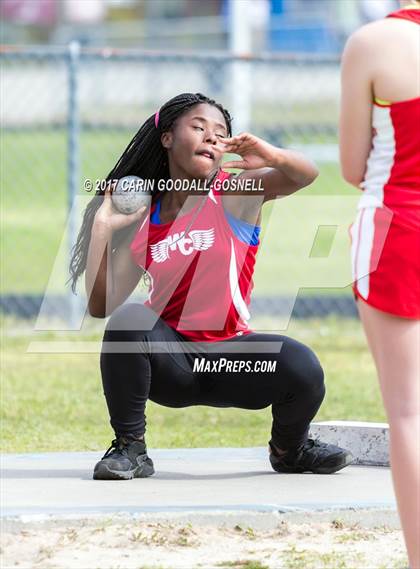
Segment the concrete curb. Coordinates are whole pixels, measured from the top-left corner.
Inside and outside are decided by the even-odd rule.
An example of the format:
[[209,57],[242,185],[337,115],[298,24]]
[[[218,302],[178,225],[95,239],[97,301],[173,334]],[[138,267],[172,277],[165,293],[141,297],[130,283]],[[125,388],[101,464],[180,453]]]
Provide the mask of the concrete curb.
[[222,526],[233,527],[237,525],[262,530],[268,530],[275,529],[281,522],[300,523],[312,523],[331,522],[337,520],[348,525],[355,524],[362,528],[370,529],[383,526],[394,529],[400,529],[400,522],[396,510],[390,508],[338,507],[325,510],[297,511],[277,510],[262,512],[257,512],[253,510],[245,510],[241,511],[237,509],[227,510],[195,511],[145,512],[117,512],[105,514],[98,513],[87,515],[74,514],[70,515],[61,514],[8,516],[2,519],[2,525],[4,529],[21,528],[23,523],[26,527],[43,525],[47,528],[64,525],[82,525],[93,524],[106,520],[110,520],[116,524],[136,521],[152,523],[170,523],[182,525],[190,523],[197,526]]
[[389,467],[389,426],[385,423],[380,423],[349,421],[328,421],[324,422],[316,422],[311,424],[310,433],[311,438],[320,438],[322,442],[334,444],[347,449],[352,453],[355,459],[353,464],[357,464],[371,466],[385,466]]

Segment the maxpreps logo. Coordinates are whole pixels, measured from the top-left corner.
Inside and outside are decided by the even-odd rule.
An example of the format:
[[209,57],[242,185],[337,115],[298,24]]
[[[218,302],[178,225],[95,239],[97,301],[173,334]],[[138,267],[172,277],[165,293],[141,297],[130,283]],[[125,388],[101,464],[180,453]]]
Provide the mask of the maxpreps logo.
[[193,251],[201,251],[209,249],[214,243],[215,237],[214,228],[206,230],[194,230],[189,232],[187,237],[184,233],[175,233],[169,236],[155,244],[150,245],[151,253],[153,260],[158,263],[166,261],[169,257],[169,252],[178,249],[183,255],[187,256],[193,253]]

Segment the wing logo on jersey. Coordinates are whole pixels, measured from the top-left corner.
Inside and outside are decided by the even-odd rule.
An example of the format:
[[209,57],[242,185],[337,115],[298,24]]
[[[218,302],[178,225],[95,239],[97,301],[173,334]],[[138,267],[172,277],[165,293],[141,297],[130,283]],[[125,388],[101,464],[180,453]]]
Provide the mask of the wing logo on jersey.
[[215,238],[214,227],[206,230],[194,230],[189,232],[187,237],[184,233],[175,233],[169,236],[155,244],[150,245],[152,259],[157,263],[161,263],[167,260],[170,255],[170,251],[174,251],[178,248],[181,253],[186,256],[191,255],[195,251],[203,251],[209,249],[214,243]]

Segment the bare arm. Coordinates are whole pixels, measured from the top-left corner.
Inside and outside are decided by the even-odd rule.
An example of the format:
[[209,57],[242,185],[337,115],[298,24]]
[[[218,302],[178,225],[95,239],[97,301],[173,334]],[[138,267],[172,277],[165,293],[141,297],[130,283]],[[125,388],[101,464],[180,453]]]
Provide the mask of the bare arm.
[[224,200],[231,213],[251,223],[255,223],[255,217],[259,215],[262,204],[278,197],[289,195],[312,183],[318,175],[318,168],[301,153],[276,147],[257,137],[248,133],[244,133],[235,137],[223,141],[227,152],[233,152],[240,155],[242,159],[238,161],[230,161],[223,164],[223,168],[241,168],[245,170],[239,174],[237,178],[254,180],[256,187],[261,187],[262,191],[254,192],[245,191],[239,192],[233,192],[231,197],[228,191]]
[[[126,215],[116,212],[112,206],[110,189],[106,190],[103,203],[96,213],[92,229],[87,261],[85,279],[85,286],[88,299],[88,308],[91,315],[98,318],[105,318],[131,294],[143,273],[143,269],[137,266],[132,260],[129,246],[137,226],[135,222],[140,220],[146,210],[145,206],[131,215]],[[113,252],[111,251],[112,245],[112,236],[114,231],[132,225],[123,243]]]
[[371,41],[365,28],[361,28],[350,37],[344,50],[342,61],[341,83],[342,87],[339,131],[340,145],[340,158],[342,174],[345,180],[358,188],[364,177],[372,142],[372,110],[373,90],[370,67],[372,59],[375,60],[372,51]]
[[282,196],[290,195],[312,183],[318,175],[318,171],[315,165],[298,152],[289,150],[281,149],[271,167],[262,168],[257,170],[242,171],[239,175],[240,178],[250,178],[261,184],[263,191],[264,203]]
[[230,161],[223,164],[223,168],[241,168],[245,170],[239,174],[239,178],[252,179],[260,183],[263,189],[264,201],[274,199],[279,196],[289,195],[312,183],[318,175],[318,170],[314,163],[298,152],[276,147],[261,139],[248,133],[244,133],[227,140],[225,151],[237,153],[243,158],[238,161]]
[[143,269],[134,264],[129,246],[132,236],[132,232],[116,251],[111,252],[112,233],[109,228],[98,223],[94,223],[88,255],[85,279],[86,292],[89,300],[88,304],[89,312],[92,316],[99,318],[105,318],[114,311],[116,307],[123,303],[133,291],[143,274]]

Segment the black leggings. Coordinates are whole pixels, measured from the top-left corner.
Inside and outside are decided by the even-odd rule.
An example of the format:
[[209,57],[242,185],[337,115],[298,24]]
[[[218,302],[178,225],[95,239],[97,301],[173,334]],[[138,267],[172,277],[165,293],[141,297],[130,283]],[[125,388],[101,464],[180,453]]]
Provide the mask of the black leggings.
[[[215,343],[189,343],[185,349],[185,338],[144,305],[129,303],[118,307],[111,316],[106,327],[100,360],[103,386],[109,412],[111,425],[117,436],[130,434],[143,435],[146,429],[145,406],[148,399],[165,406],[178,408],[196,405],[261,409],[271,405],[273,420],[271,434],[273,444],[283,449],[295,447],[307,439],[310,422],[316,414],[325,396],[324,375],[320,363],[311,349],[295,340],[282,335],[266,333],[252,333]],[[203,367],[195,369],[197,363]]]

